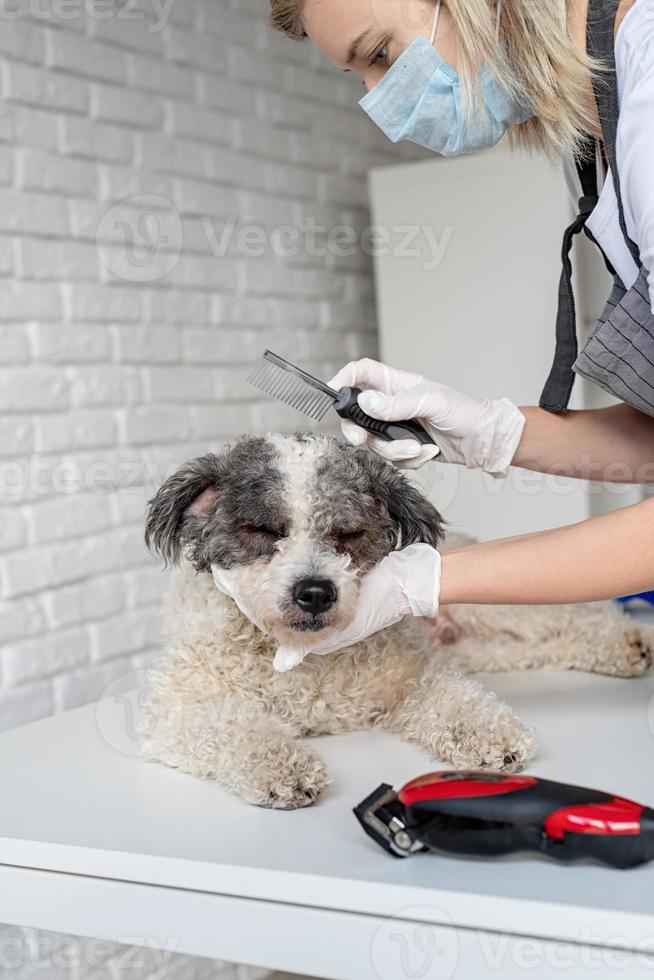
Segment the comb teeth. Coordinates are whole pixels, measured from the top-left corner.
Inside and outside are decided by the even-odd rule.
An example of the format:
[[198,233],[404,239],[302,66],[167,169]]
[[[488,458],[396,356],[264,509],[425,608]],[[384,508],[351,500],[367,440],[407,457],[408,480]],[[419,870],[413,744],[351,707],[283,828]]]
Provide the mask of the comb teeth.
[[265,393],[289,405],[307,416],[320,422],[334,402],[332,397],[314,388],[300,377],[292,374],[272,363],[265,362],[254,369],[248,378],[248,382]]

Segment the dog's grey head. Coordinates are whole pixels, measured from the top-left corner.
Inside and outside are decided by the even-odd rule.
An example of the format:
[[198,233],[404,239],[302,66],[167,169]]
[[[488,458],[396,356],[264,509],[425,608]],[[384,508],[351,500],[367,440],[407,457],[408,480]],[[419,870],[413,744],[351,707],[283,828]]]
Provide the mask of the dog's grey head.
[[397,470],[377,456],[324,436],[308,435],[285,436],[271,435],[264,438],[244,438],[220,455],[208,455],[189,462],[164,483],[150,504],[145,541],[169,564],[185,556],[199,572],[209,571],[214,564],[229,570],[256,617],[280,642],[296,640],[303,632],[345,628],[355,613],[360,575],[400,545],[423,542],[436,546],[441,538],[441,518],[435,509]]

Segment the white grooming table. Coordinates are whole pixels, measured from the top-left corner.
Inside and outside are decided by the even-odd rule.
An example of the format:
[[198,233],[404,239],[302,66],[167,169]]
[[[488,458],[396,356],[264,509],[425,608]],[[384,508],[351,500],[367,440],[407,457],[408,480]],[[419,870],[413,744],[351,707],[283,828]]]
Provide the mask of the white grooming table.
[[[588,864],[567,866],[527,853],[499,860],[459,859],[422,855],[394,860],[363,834],[350,809],[384,780],[397,785],[435,767],[422,752],[387,734],[369,733],[317,739],[314,744],[328,764],[333,783],[316,806],[291,813],[250,807],[218,786],[137,758],[130,701],[116,697],[0,735],[0,921],[127,942],[341,980],[425,980],[473,980],[594,976],[651,977],[654,966],[654,864],[625,872]],[[550,778],[593,786],[654,804],[654,679],[620,680],[578,673],[540,673],[489,676],[485,680],[539,731],[540,753],[528,771]]]

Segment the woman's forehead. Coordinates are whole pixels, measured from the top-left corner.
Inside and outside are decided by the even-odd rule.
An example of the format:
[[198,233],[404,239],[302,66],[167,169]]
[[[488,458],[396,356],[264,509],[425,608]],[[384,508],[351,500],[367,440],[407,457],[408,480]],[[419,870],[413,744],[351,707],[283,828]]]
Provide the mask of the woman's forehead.
[[[306,0],[303,15],[305,29],[312,43],[322,50],[332,62],[342,68],[346,67],[356,41],[363,43],[362,35],[375,29],[374,0]],[[388,0],[381,0],[382,4]]]
[[365,55],[387,35],[393,35],[397,41],[407,43],[419,32],[423,31],[433,5],[432,0],[305,0],[303,17],[305,29],[311,41],[338,67],[346,68],[355,48]]

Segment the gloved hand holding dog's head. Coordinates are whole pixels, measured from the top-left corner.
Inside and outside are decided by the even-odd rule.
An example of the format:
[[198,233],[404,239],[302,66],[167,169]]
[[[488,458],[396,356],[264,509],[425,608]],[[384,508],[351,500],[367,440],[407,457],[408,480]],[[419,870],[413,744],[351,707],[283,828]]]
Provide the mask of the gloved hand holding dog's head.
[[308,653],[329,654],[348,647],[397,622],[406,615],[434,617],[438,609],[441,562],[439,553],[428,544],[418,543],[391,553],[362,578],[354,618],[344,630],[300,647],[285,644],[278,648],[274,662],[275,669],[284,671],[298,665]]

